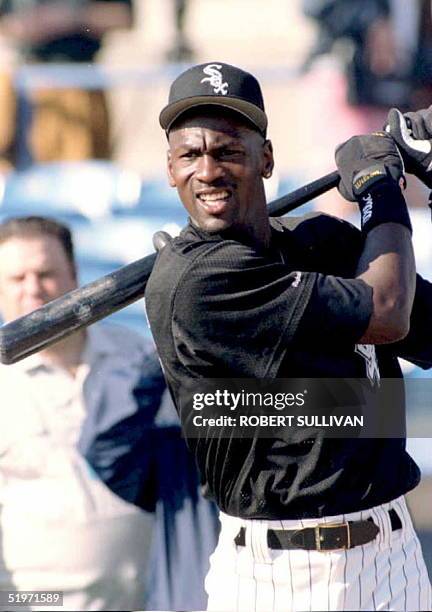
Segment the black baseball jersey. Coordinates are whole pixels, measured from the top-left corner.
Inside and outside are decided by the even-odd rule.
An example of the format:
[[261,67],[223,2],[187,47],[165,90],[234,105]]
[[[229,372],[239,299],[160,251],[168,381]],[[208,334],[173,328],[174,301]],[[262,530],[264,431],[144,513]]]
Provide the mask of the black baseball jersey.
[[[361,280],[353,278],[362,243],[361,233],[346,222],[319,213],[300,218],[271,219],[272,237],[270,248],[261,250],[228,234],[208,234],[190,224],[177,238],[160,252],[146,289],[146,310],[168,384],[178,408],[182,405],[179,399],[189,380],[199,378],[355,378],[374,377],[379,369],[381,377],[402,378],[396,355],[403,356],[425,367],[432,366],[432,289],[430,284],[419,277],[410,335],[402,343],[368,348],[358,344],[367,327],[373,309],[371,288]],[[406,452],[404,439],[332,439],[319,436],[293,443],[288,430],[280,436],[264,439],[258,433],[253,437],[239,439],[212,435],[187,440],[199,466],[205,493],[214,499],[224,513],[245,518],[288,519],[325,516],[361,510],[392,500],[417,485],[420,477],[419,469]],[[404,415],[403,385],[394,401],[395,410]],[[190,416],[179,412],[182,423]]]

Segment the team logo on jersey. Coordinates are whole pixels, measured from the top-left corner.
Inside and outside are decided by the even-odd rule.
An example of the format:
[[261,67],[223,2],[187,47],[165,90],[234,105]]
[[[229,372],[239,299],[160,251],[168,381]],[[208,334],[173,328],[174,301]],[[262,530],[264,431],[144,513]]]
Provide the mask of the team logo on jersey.
[[364,359],[366,368],[366,374],[372,385],[379,385],[380,379],[380,373],[377,359],[376,354],[375,346],[368,344],[355,344],[355,352],[361,356]]
[[302,278],[302,275],[300,271],[297,271],[293,274],[295,274],[295,277],[293,282],[292,283],[292,287],[296,287],[295,288],[299,286]]
[[221,72],[222,65],[216,64],[210,64],[204,67],[203,72],[208,76],[202,79],[200,83],[209,82],[213,88],[215,94],[227,95],[228,91],[229,84],[227,82],[223,82],[223,76]]

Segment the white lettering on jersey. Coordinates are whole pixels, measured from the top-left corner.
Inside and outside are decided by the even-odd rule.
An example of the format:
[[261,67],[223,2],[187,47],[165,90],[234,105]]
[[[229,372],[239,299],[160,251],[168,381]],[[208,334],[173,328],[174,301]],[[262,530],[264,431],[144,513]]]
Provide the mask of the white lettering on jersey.
[[355,352],[358,354],[364,359],[366,368],[366,374],[372,385],[379,385],[380,379],[380,375],[378,363],[377,359],[376,354],[375,346],[368,344],[355,344]]
[[200,83],[209,82],[214,89],[214,93],[218,94],[227,95],[229,86],[227,82],[223,82],[223,77],[220,71],[223,65],[215,64],[210,64],[203,68],[204,73],[209,76],[202,79]]

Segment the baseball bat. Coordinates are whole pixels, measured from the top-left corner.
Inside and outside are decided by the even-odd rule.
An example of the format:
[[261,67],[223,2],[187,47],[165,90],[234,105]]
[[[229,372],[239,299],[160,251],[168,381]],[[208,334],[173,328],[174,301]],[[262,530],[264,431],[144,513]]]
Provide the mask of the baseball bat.
[[[34,311],[0,327],[0,361],[4,364],[12,364],[59,341],[82,328],[90,325],[143,297],[146,285],[156,259],[156,252],[72,291],[48,303]],[[269,216],[281,216],[329,190],[337,185],[340,178],[338,173],[334,171],[270,203],[268,207]]]

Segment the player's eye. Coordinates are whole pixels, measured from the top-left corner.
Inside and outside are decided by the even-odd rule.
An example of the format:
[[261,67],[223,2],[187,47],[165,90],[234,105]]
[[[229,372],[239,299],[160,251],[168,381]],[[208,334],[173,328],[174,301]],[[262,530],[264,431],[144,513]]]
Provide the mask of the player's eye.
[[228,148],[227,149],[223,149],[219,154],[219,158],[222,159],[239,158],[243,156],[243,151],[238,149]]
[[183,159],[194,159],[199,156],[199,152],[195,150],[191,150],[183,153],[179,156]]

